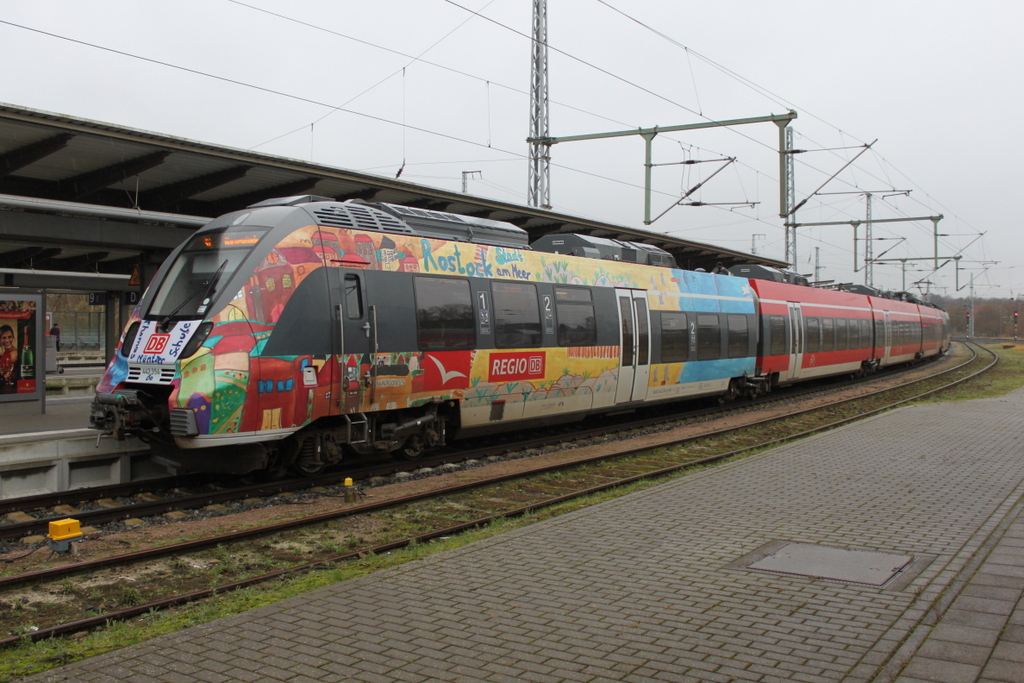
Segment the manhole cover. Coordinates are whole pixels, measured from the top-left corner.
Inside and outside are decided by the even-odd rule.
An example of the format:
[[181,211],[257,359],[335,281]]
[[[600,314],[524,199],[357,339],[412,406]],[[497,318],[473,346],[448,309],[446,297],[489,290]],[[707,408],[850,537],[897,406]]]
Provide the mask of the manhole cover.
[[876,586],[882,586],[910,565],[914,558],[910,555],[860,550],[851,550],[808,544],[785,543],[764,554],[759,554],[760,559],[745,565],[748,569],[784,574],[789,574]]

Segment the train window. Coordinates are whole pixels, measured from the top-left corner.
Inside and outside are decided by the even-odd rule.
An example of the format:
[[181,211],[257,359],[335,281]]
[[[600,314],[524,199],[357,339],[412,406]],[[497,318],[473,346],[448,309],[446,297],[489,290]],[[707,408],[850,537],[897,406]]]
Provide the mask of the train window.
[[718,315],[708,314],[697,314],[697,360],[708,360],[721,358],[721,333]]
[[809,353],[817,352],[821,350],[820,319],[809,317],[805,319],[805,345],[804,352]]
[[344,278],[344,305],[346,310],[346,314],[349,319],[359,319],[363,317],[362,300],[359,278],[356,274],[346,274]]
[[647,365],[649,362],[649,332],[650,328],[648,317],[647,302],[643,299],[634,299],[634,304],[637,320],[637,330],[638,354],[637,363],[641,365]]
[[851,349],[857,349],[862,348],[862,345],[860,335],[860,328],[858,320],[849,320],[849,336],[850,340],[849,347]]
[[686,314],[681,312],[661,312],[661,361],[665,363],[684,362],[688,359],[689,339]]
[[836,320],[836,350],[844,350],[848,349],[847,320],[841,318]]
[[859,321],[861,341],[862,348],[869,348],[873,347],[872,325],[871,320],[863,319]]
[[786,327],[786,320],[785,316],[773,315],[769,319],[769,325],[770,343],[769,356],[784,355],[787,353]]
[[625,298],[619,298],[620,315],[621,325],[621,365],[624,367],[634,365],[633,340],[634,340],[633,327],[633,319],[632,306],[630,300]]
[[473,309],[469,284],[468,280],[430,277],[415,277],[415,286],[419,346],[421,350],[442,349],[446,350],[472,348],[475,344]]
[[743,315],[727,315],[728,331],[728,358],[741,358],[749,355],[749,334],[747,317]]
[[510,282],[496,281],[491,282],[494,305],[495,329],[495,345],[500,348],[537,347],[541,345],[541,324],[536,285]]
[[834,320],[830,318],[824,318],[822,321],[822,351],[831,351],[835,350],[835,329]]
[[565,346],[594,345],[597,340],[597,330],[594,306],[592,300],[592,293],[590,289],[555,287],[556,309],[558,337],[558,345]]
[[267,231],[266,229],[243,228],[230,228],[221,232],[205,232],[197,234],[190,238],[169,268],[154,295],[148,316],[172,319],[190,319],[203,317],[210,308],[211,304]]

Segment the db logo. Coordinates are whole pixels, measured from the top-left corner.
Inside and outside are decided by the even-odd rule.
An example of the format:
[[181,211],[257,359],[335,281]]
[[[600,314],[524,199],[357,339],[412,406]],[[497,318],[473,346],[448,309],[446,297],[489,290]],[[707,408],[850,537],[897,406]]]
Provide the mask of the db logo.
[[545,371],[545,357],[544,352],[514,353],[491,353],[490,360],[488,382],[504,382],[520,380],[529,380],[543,378]]
[[165,350],[170,338],[170,334],[153,334],[150,337],[143,352],[145,354],[160,354]]

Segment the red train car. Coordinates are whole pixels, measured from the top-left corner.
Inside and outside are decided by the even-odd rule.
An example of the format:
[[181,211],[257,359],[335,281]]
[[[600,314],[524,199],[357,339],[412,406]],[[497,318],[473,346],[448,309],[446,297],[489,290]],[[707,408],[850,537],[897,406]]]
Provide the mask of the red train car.
[[918,360],[923,357],[923,347],[921,318],[918,304],[871,296],[869,300],[875,316],[875,350],[879,367],[883,367]]
[[853,374],[873,371],[881,367],[910,362],[944,353],[949,347],[948,315],[944,311],[905,298],[886,298],[863,293],[823,289],[762,279],[751,279],[750,283],[756,294],[761,325],[756,374],[773,386],[814,378],[848,373]]
[[752,278],[751,285],[757,296],[762,329],[758,353],[758,374],[768,378],[773,386],[828,375],[860,372],[875,359],[874,338],[872,330],[873,312],[867,296],[848,292],[834,291]]

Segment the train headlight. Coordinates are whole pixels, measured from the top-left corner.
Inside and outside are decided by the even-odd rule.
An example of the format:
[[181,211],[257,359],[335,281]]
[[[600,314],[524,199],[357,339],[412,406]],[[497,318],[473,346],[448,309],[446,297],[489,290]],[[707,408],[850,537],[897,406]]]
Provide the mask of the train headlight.
[[213,322],[205,322],[200,324],[196,331],[187,343],[179,355],[179,359],[189,358],[197,352],[200,346],[206,339],[209,335],[213,327]]

